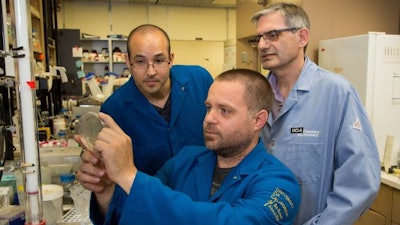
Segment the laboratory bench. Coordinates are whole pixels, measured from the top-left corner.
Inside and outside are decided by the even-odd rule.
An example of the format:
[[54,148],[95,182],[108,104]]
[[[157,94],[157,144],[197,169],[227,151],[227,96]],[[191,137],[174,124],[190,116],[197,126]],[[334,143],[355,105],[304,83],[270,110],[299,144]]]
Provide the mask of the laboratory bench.
[[[377,196],[370,208],[358,219],[354,225],[400,225],[400,174],[391,174],[381,171],[381,185]],[[81,149],[80,147],[55,147],[53,148],[40,148],[41,158],[42,163],[47,164],[50,168],[52,180],[50,181],[54,181],[54,176],[58,176],[60,171],[61,173],[66,164],[72,166],[67,169],[75,172],[80,161],[80,157],[79,156]],[[75,215],[74,209],[66,213],[63,217],[62,221],[58,221],[58,225],[71,225],[80,224],[80,218]]]
[[371,206],[360,218],[354,225],[400,225],[400,176],[393,174],[389,174],[383,171],[381,173],[381,184],[380,189],[377,196],[375,200]]

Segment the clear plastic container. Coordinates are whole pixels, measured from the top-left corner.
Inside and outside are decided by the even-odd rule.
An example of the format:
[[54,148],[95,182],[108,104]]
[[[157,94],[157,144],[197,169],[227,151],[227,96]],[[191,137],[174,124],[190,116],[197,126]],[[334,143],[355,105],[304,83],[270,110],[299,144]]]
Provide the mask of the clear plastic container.
[[73,206],[73,201],[71,195],[70,188],[74,185],[75,181],[75,175],[71,173],[66,173],[68,174],[64,174],[60,175],[60,184],[63,188],[63,205],[66,206],[71,206],[71,209]]
[[86,77],[87,82],[91,93],[93,98],[97,99],[98,100],[102,101],[104,100],[104,96],[95,78],[95,74],[93,73],[88,73]]
[[76,208],[76,213],[80,215],[82,219],[89,219],[89,203],[91,195],[91,191],[90,191],[85,188],[79,183],[75,183],[70,189],[72,199],[73,199],[75,210]]
[[88,112],[79,118],[79,122],[77,128],[77,134],[78,134],[82,137],[82,141],[85,146],[86,146],[87,150],[91,150],[92,151],[94,146],[94,142],[96,141],[98,133],[100,132],[103,127],[103,123],[99,118],[97,113],[92,112]]
[[67,137],[67,132],[64,130],[60,130],[58,134],[57,141],[58,141],[57,146],[60,147],[66,147],[68,146]]
[[115,73],[111,72],[108,73],[109,77],[108,82],[103,92],[105,98],[107,98],[113,93],[113,89],[115,81],[115,80],[119,75]]

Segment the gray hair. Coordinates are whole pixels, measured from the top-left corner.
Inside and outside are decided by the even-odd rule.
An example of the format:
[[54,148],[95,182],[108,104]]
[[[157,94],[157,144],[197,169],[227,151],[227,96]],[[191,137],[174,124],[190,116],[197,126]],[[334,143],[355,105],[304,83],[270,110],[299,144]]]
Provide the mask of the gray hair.
[[277,12],[281,13],[281,15],[285,18],[285,22],[288,27],[305,28],[310,29],[310,24],[308,16],[304,9],[294,4],[281,2],[282,3],[277,3],[268,5],[266,8],[254,14],[251,19],[251,22],[256,23],[262,16],[271,14]]

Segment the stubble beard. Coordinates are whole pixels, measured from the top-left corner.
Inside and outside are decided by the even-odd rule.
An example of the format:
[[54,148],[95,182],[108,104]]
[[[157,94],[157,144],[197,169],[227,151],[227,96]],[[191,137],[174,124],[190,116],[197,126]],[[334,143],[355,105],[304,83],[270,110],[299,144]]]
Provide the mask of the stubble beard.
[[234,133],[236,134],[229,136],[231,137],[225,137],[219,134],[217,138],[209,139],[205,138],[205,143],[207,148],[213,151],[218,155],[224,158],[232,158],[240,154],[246,150],[251,143],[251,135],[247,134],[244,132],[240,133]]

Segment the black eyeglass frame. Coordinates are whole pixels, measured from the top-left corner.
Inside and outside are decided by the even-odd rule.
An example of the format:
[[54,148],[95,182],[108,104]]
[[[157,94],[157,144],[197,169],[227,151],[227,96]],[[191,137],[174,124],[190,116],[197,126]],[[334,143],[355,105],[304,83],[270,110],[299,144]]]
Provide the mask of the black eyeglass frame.
[[263,34],[254,36],[249,42],[258,43],[260,42],[261,37],[266,41],[274,41],[278,40],[279,37],[282,32],[292,31],[296,31],[302,28],[295,27],[291,27],[293,28],[289,28],[277,29],[265,32]]

